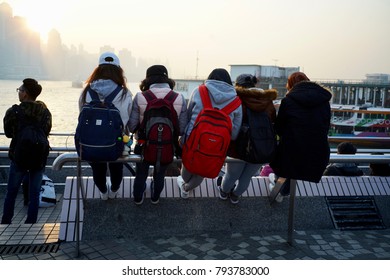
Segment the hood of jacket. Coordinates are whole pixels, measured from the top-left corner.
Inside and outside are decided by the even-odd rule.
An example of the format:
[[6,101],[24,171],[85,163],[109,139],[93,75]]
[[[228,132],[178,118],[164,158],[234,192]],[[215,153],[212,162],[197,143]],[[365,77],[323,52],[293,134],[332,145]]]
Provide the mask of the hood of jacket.
[[206,79],[205,84],[210,94],[210,98],[214,101],[213,104],[224,105],[225,105],[229,102],[234,99],[235,96],[237,96],[235,88],[231,85],[225,82],[217,80],[207,80]]
[[273,89],[265,90],[258,88],[246,88],[238,86],[237,85],[236,90],[237,94],[241,100],[243,105],[248,108],[254,111],[260,112],[261,111],[265,111],[267,107],[271,104],[273,104],[273,99],[274,101],[277,97],[277,90]]
[[332,95],[330,91],[324,87],[314,82],[309,81],[305,81],[297,84],[287,93],[286,97],[292,99],[296,102],[305,107],[316,107],[322,105],[322,104],[330,101]]
[[113,81],[111,80],[105,80],[102,79],[94,81],[90,84],[91,89],[92,89],[97,92],[102,99],[106,98],[106,97],[116,89],[118,85]]

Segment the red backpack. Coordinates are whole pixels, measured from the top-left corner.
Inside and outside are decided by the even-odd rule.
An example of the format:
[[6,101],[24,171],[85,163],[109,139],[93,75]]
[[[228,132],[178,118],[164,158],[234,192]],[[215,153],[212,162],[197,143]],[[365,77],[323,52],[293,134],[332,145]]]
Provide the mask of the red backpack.
[[213,108],[206,85],[201,85],[199,88],[200,96],[203,104],[203,108],[197,117],[190,135],[184,144],[182,155],[182,163],[189,172],[208,178],[213,178],[217,177],[224,163],[231,138],[232,124],[229,114],[238,108],[241,104],[241,100],[237,97],[225,107],[221,109]]
[[178,118],[176,111],[173,106],[173,104],[178,95],[175,91],[171,91],[162,99],[158,98],[149,90],[142,93],[147,101],[147,105],[145,111],[143,120],[138,133],[139,139],[144,141],[143,150],[143,161],[155,166],[157,170],[160,165],[165,165],[170,164],[173,160],[176,149],[178,146],[178,137],[179,133]]

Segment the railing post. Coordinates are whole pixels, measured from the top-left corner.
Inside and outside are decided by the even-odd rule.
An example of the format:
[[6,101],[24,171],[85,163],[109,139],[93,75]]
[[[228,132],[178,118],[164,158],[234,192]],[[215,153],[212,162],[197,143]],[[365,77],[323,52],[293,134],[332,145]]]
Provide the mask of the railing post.
[[76,257],[80,257],[80,193],[82,190],[81,161],[79,157],[77,160],[77,182],[76,201],[77,199],[76,206],[76,232]]
[[294,245],[293,244],[294,221],[294,208],[295,204],[296,188],[296,181],[295,179],[291,179],[289,180],[290,188],[289,208],[288,219],[288,237],[287,241],[290,246]]

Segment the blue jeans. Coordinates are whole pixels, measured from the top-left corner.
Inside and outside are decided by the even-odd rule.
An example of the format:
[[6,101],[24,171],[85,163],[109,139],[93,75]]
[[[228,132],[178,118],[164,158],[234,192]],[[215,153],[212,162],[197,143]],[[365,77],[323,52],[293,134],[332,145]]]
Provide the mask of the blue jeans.
[[[242,161],[243,162],[228,162],[226,165],[226,172],[222,181],[222,190],[227,193],[233,192],[237,196],[239,196],[246,191],[253,175],[258,174],[261,166],[261,164],[254,164]],[[235,187],[234,185],[238,179],[238,183]]]
[[[144,193],[145,189],[145,183],[149,173],[150,164],[143,162],[139,162],[141,163],[136,163],[136,176],[134,181],[134,185],[133,194],[135,200],[140,201]],[[159,171],[154,168],[153,173],[153,180],[152,193],[151,197],[153,201],[158,200],[162,191],[164,187],[164,183],[165,173],[169,165],[160,165]]]
[[19,168],[17,164],[11,161],[10,168],[7,190],[7,192],[5,197],[3,214],[1,222],[3,224],[10,224],[14,215],[14,210],[16,198],[20,187],[23,180],[26,175],[28,175],[29,181],[29,200],[27,214],[27,218],[25,223],[30,224],[37,222],[39,203],[39,197],[44,169],[36,171],[30,171],[23,169]]
[[94,182],[97,187],[101,193],[106,193],[108,189],[106,184],[107,170],[107,165],[110,172],[111,188],[112,191],[118,191],[123,178],[123,163],[112,162],[108,163],[102,162],[90,162],[92,170]]

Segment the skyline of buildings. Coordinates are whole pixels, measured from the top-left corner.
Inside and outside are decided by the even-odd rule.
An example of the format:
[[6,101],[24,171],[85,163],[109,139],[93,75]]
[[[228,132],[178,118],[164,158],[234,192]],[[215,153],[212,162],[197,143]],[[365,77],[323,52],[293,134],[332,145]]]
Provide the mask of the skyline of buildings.
[[[159,61],[133,57],[131,51],[127,49],[118,50],[108,45],[100,47],[100,51],[97,55],[86,52],[82,44],[77,47],[73,45],[69,47],[63,44],[61,38],[61,34],[56,29],[52,29],[49,33],[47,43],[43,44],[39,33],[30,29],[25,18],[18,16],[14,16],[12,8],[8,3],[4,2],[0,4],[0,57],[1,61],[0,68],[0,79],[20,79],[29,76],[39,79],[54,80],[85,80],[92,72],[96,67],[100,53],[107,51],[115,52],[120,59],[121,65],[129,82],[136,82],[141,81],[144,77],[146,69],[152,64],[156,64],[160,63]],[[165,64],[168,69],[169,71],[169,65]]]

